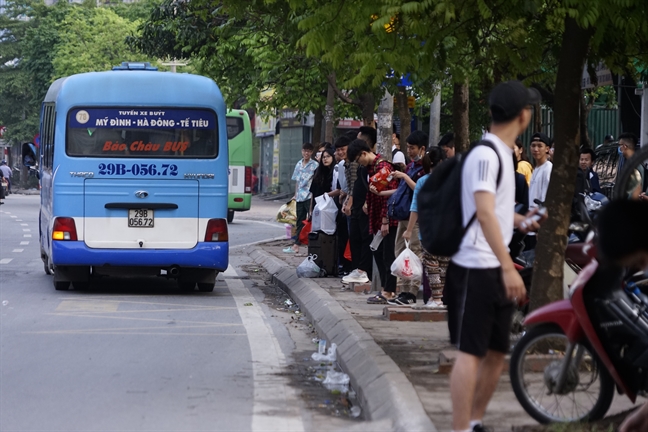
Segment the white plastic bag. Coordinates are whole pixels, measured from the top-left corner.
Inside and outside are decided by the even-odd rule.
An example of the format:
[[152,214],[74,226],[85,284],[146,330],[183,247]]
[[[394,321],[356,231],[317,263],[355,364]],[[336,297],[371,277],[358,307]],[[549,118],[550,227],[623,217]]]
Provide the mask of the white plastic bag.
[[409,249],[409,242],[405,241],[406,247],[400,255],[394,261],[390,268],[392,275],[396,276],[403,279],[412,280],[422,280],[422,273],[423,269],[421,260]]
[[336,362],[336,358],[337,344],[333,342],[329,348],[328,347],[327,354],[322,354],[318,352],[312,354],[311,358],[316,361]]
[[315,262],[317,255],[310,255],[297,267],[296,272],[298,277],[315,278],[319,277],[321,271],[319,266]]
[[329,235],[335,234],[337,225],[336,221],[338,210],[334,200],[326,193],[315,198],[316,205],[313,210],[311,232],[322,231]]

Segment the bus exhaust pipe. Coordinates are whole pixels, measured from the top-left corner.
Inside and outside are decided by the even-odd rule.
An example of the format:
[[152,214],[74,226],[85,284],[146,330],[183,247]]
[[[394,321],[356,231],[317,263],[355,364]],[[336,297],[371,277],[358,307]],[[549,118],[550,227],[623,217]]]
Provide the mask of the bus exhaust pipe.
[[169,276],[174,277],[175,277],[179,276],[180,272],[180,270],[178,266],[173,266],[169,268],[167,272]]

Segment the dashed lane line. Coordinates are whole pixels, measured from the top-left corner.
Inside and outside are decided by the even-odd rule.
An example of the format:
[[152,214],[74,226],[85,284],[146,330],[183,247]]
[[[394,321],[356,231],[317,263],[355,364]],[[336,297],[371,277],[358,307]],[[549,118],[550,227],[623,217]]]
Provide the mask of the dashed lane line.
[[12,253],[13,252],[19,253],[24,251],[24,249],[13,249]]
[[22,241],[21,240],[20,245],[29,245],[30,242],[28,241]]
[[31,238],[33,236],[30,234],[24,234],[23,237],[27,238]]
[[19,225],[24,226],[28,226],[28,224],[26,223],[22,223]]
[[4,259],[0,259],[0,264],[6,264],[10,263],[13,259],[14,258],[6,258]]

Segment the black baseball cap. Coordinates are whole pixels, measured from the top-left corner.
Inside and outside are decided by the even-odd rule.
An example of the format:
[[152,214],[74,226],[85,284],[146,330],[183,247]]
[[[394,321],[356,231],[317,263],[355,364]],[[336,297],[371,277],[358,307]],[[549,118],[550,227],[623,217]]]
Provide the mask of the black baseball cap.
[[525,107],[541,102],[541,97],[539,93],[536,89],[526,87],[519,81],[512,80],[498,84],[491,92],[489,98],[489,105],[493,121],[497,123],[504,123],[509,121],[516,117]]
[[537,132],[532,135],[531,139],[532,143],[534,141],[540,141],[544,143],[545,145],[549,146],[551,145],[551,141],[549,137],[545,134],[541,132]]

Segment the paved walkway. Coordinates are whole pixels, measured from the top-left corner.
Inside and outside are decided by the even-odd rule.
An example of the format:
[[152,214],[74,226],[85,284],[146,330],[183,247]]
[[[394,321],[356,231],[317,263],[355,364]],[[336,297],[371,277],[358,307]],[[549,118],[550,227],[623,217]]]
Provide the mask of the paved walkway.
[[[366,294],[343,291],[340,279],[330,277],[312,280],[342,306],[396,364],[411,383],[426,413],[439,431],[451,430],[451,403],[449,395],[449,366],[439,363],[441,352],[447,357],[451,359],[454,349],[449,343],[446,321],[434,322],[391,321],[383,315],[384,306],[366,304]],[[485,417],[485,424],[497,431],[510,431],[513,426],[537,424],[534,420],[524,412],[513,393],[507,373],[504,373]],[[256,246],[264,252],[278,258],[293,268],[297,267],[305,257],[303,252],[298,256],[283,254],[282,249],[287,245],[287,241],[275,241]],[[631,404],[625,397],[617,395],[608,415],[630,408]]]

